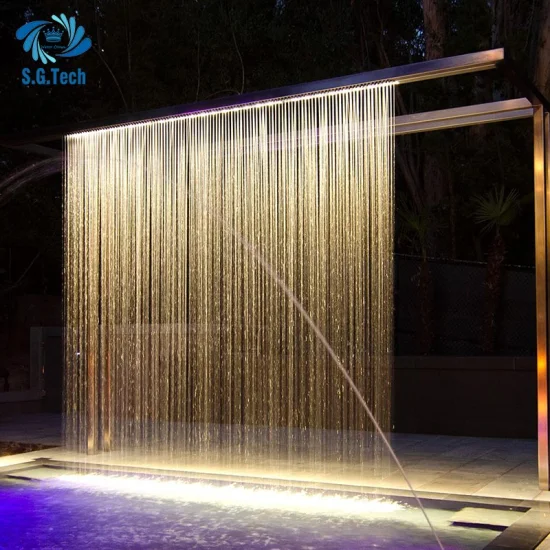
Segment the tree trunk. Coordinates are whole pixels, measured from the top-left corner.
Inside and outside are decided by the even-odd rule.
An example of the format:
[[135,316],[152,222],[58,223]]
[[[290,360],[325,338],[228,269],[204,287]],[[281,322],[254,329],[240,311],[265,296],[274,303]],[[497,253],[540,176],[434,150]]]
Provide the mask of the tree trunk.
[[[443,57],[445,53],[446,33],[446,23],[445,0],[423,0],[424,31],[426,59],[431,60]],[[419,274],[419,288],[420,306],[419,310],[420,324],[419,353],[428,355],[432,350],[434,338],[433,325],[434,288],[431,271],[424,252]],[[448,192],[448,186],[445,178],[440,155],[435,151],[427,151],[424,157],[422,173],[424,206],[431,212],[444,200]],[[428,247],[431,253],[434,253],[435,236],[432,232],[428,237]]]
[[444,49],[446,38],[446,18],[443,0],[423,0],[424,26],[424,30],[426,46],[426,59],[428,60],[440,58],[444,56]]
[[537,46],[536,50],[537,52],[534,79],[535,83],[541,92],[548,98],[550,94],[550,0],[542,0],[539,15],[539,22]]
[[505,42],[507,33],[506,23],[507,21],[506,15],[508,10],[506,8],[506,0],[492,0],[491,5],[491,18],[492,22],[491,35],[491,47],[495,48],[503,46]]
[[[444,4],[444,0],[423,0],[423,6],[426,59],[430,60],[443,57],[445,48],[446,36],[446,20]],[[424,156],[423,169],[424,198],[426,207],[430,210],[437,206],[447,197],[448,187],[442,166],[443,160],[438,152],[428,150]]]

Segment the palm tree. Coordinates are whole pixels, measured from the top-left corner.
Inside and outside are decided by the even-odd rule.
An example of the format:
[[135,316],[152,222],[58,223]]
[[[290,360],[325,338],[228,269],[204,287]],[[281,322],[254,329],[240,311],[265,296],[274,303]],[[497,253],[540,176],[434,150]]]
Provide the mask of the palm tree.
[[487,268],[485,282],[486,291],[485,302],[485,309],[482,324],[482,350],[486,353],[493,353],[495,349],[497,330],[496,315],[501,297],[503,265],[506,253],[505,241],[502,235],[502,228],[511,225],[518,215],[521,204],[524,199],[520,199],[517,190],[513,189],[506,194],[505,188],[501,187],[492,190],[482,195],[477,195],[473,197],[474,212],[472,213],[475,223],[482,225],[481,234],[493,234],[487,257]]

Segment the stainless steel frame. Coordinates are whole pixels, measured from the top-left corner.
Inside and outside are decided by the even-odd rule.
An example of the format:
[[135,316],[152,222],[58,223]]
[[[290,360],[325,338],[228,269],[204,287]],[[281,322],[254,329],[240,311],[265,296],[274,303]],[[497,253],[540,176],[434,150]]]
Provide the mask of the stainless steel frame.
[[401,116],[395,117],[395,135],[401,135],[469,126],[480,124],[533,117],[534,109],[530,101],[525,98],[516,99],[448,109]]
[[[251,103],[281,99],[286,97],[387,80],[404,84],[468,73],[497,69],[525,94],[524,98],[401,116],[395,118],[395,134],[400,135],[526,118],[533,118],[534,140],[534,178],[536,269],[538,444],[539,485],[542,490],[550,490],[549,420],[549,369],[549,305],[550,293],[548,277],[550,270],[550,215],[548,209],[550,202],[550,103],[533,84],[521,76],[519,69],[507,58],[503,49],[487,51],[424,62],[320,81],[186,105],[182,105],[133,114],[128,114],[103,120],[53,128],[38,132],[0,137],[0,145],[15,148],[25,148],[48,155],[56,154],[53,148],[35,145],[61,142],[64,135],[75,132],[168,117],[180,116],[201,111],[236,107]],[[108,413],[102,417],[98,414],[102,388],[93,367],[88,374],[90,389],[88,396],[89,412],[88,452],[95,452],[98,448],[109,449]]]
[[138,113],[121,115],[100,120],[55,127],[40,131],[15,135],[0,136],[0,145],[11,147],[55,141],[70,133],[155,119],[180,116],[210,110],[235,107],[253,103],[277,100],[288,97],[383,81],[394,81],[404,84],[468,73],[483,71],[506,66],[507,60],[504,49],[496,49],[486,51],[388,68],[329,79],[227,97],[206,101],[167,107]]
[[547,135],[548,115],[541,106],[535,106],[533,120],[534,132],[534,191],[535,213],[535,244],[536,266],[537,362],[538,439],[538,454],[539,484],[541,489],[548,490],[550,481],[548,418],[548,291],[548,279],[547,275],[549,255],[548,238],[548,225],[550,221],[547,210],[549,189],[547,185],[548,165],[548,153],[546,145]]

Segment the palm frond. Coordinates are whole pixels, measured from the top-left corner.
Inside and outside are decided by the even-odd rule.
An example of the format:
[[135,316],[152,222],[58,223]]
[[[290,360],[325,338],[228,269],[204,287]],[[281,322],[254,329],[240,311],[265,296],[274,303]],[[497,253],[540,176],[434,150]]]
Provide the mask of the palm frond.
[[472,198],[474,209],[472,215],[475,223],[482,225],[482,232],[486,232],[493,229],[497,230],[501,227],[510,225],[516,217],[519,211],[522,202],[519,197],[519,193],[514,188],[506,194],[505,188],[501,187],[482,195],[477,195]]

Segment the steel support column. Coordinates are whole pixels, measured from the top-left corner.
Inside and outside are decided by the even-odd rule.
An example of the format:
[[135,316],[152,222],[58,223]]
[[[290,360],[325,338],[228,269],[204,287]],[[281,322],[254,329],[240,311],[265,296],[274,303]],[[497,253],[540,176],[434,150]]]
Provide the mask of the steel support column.
[[538,449],[538,459],[539,485],[542,490],[550,490],[550,483],[548,401],[549,394],[548,379],[548,272],[549,251],[548,246],[548,225],[550,221],[548,215],[549,193],[547,160],[548,114],[544,112],[544,108],[539,105],[534,108],[533,120],[534,124],[534,190],[535,224],[536,298],[537,362]]

